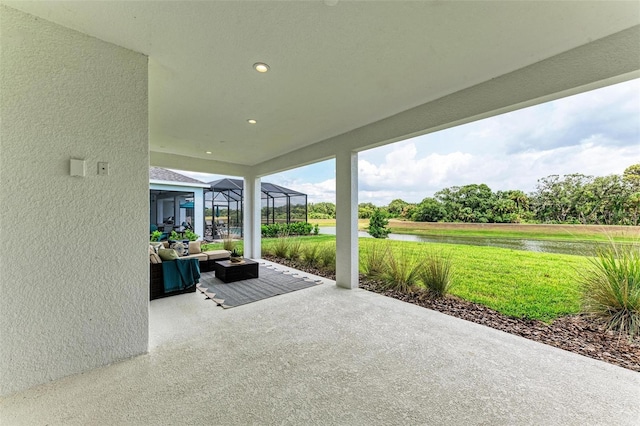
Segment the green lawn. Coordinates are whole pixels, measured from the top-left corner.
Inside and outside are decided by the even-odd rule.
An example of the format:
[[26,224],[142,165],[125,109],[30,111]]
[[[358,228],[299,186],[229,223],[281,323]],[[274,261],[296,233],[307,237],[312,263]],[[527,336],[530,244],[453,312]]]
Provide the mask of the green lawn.
[[[380,240],[361,238],[359,242],[361,255],[375,244],[388,244],[394,253],[419,257],[420,250],[433,249],[450,253],[453,261],[454,275],[453,294],[467,300],[485,305],[504,314],[514,317],[536,319],[549,322],[556,318],[580,312],[580,292],[577,277],[577,271],[588,266],[589,261],[587,257],[521,251],[489,247]],[[335,244],[335,236],[321,235],[319,236],[298,237],[303,244]],[[263,250],[267,250],[277,239],[263,239]]]
[[577,256],[540,253],[489,247],[445,244],[417,243],[360,239],[360,252],[368,250],[373,244],[389,244],[395,253],[410,250],[417,252],[426,247],[450,254],[453,262],[454,278],[453,294],[467,300],[482,304],[510,316],[543,320],[548,322],[563,315],[578,313],[580,309],[580,293],[576,271],[588,266],[588,258]]

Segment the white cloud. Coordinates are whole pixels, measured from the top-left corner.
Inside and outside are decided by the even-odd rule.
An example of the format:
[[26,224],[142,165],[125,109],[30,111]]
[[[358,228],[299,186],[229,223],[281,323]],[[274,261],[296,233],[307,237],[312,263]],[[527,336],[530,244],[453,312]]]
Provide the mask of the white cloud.
[[[432,193],[441,188],[457,176],[474,167],[472,154],[459,152],[444,154],[433,153],[420,158],[414,142],[404,142],[394,146],[393,150],[386,154],[384,161],[377,166],[365,158],[359,159],[359,185],[361,198],[367,198],[367,194],[371,194],[377,191],[390,192],[397,194],[392,198],[407,197],[406,193],[413,193],[421,199],[428,193]],[[377,197],[385,199],[389,197],[379,192]]]
[[[492,190],[520,189],[526,192],[534,191],[538,179],[554,174],[582,173],[587,175],[602,176],[613,174],[621,174],[628,165],[640,163],[640,147],[612,147],[600,145],[601,136],[595,136],[576,147],[561,147],[544,151],[528,152],[508,155],[497,153],[474,154],[457,152],[447,155],[431,154],[424,157],[408,156],[401,161],[386,161],[377,167],[365,160],[360,161],[360,202],[372,202],[378,205],[385,205],[395,198],[400,198],[410,202],[417,202],[441,189],[452,186],[486,183]],[[397,158],[399,151],[414,154],[412,150],[401,149],[387,155],[387,159]],[[397,181],[394,176],[403,176]]]
[[308,198],[308,202],[312,203],[325,202],[330,202],[335,203],[335,179],[330,179],[317,183],[312,183],[296,181],[291,181],[273,182],[283,186],[307,194]]

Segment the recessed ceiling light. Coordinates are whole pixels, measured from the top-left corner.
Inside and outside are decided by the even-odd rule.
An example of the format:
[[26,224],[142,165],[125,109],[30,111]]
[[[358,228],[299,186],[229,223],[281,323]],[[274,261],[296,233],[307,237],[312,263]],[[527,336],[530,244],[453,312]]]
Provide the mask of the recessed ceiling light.
[[259,63],[255,63],[253,66],[255,70],[261,73],[265,73],[269,71],[270,67],[265,63],[257,62]]
[[206,154],[212,154],[212,152],[210,151],[206,151]]
[[258,122],[254,119],[249,119],[246,121],[250,124],[255,124]]

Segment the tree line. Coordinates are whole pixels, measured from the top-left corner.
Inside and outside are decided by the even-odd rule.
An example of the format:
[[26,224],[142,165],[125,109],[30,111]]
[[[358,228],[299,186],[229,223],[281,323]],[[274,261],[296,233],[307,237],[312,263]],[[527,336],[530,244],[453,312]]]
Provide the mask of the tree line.
[[[383,212],[387,217],[426,222],[508,223],[544,223],[622,225],[640,225],[640,163],[627,167],[622,175],[612,175],[600,177],[589,176],[577,173],[565,175],[551,175],[538,180],[536,190],[528,194],[520,190],[493,191],[485,184],[472,184],[445,188],[435,193],[433,197],[426,197],[419,203],[410,203],[400,199],[395,199],[386,206],[377,206],[372,203],[359,203],[359,218],[370,218],[378,210]],[[308,207],[309,219],[326,219],[335,218],[335,204],[326,202],[310,203]]]

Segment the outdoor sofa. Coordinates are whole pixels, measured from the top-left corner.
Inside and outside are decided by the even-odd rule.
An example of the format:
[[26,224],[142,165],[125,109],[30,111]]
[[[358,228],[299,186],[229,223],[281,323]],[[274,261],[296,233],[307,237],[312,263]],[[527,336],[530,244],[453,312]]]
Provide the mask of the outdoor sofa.
[[200,276],[200,272],[206,272],[214,270],[215,260],[230,259],[230,252],[225,250],[201,251],[201,241],[195,241],[184,244],[189,249],[184,251],[174,245],[178,250],[171,249],[171,244],[167,241],[160,243],[150,243],[149,249],[150,263],[150,300],[195,291],[195,285]]

